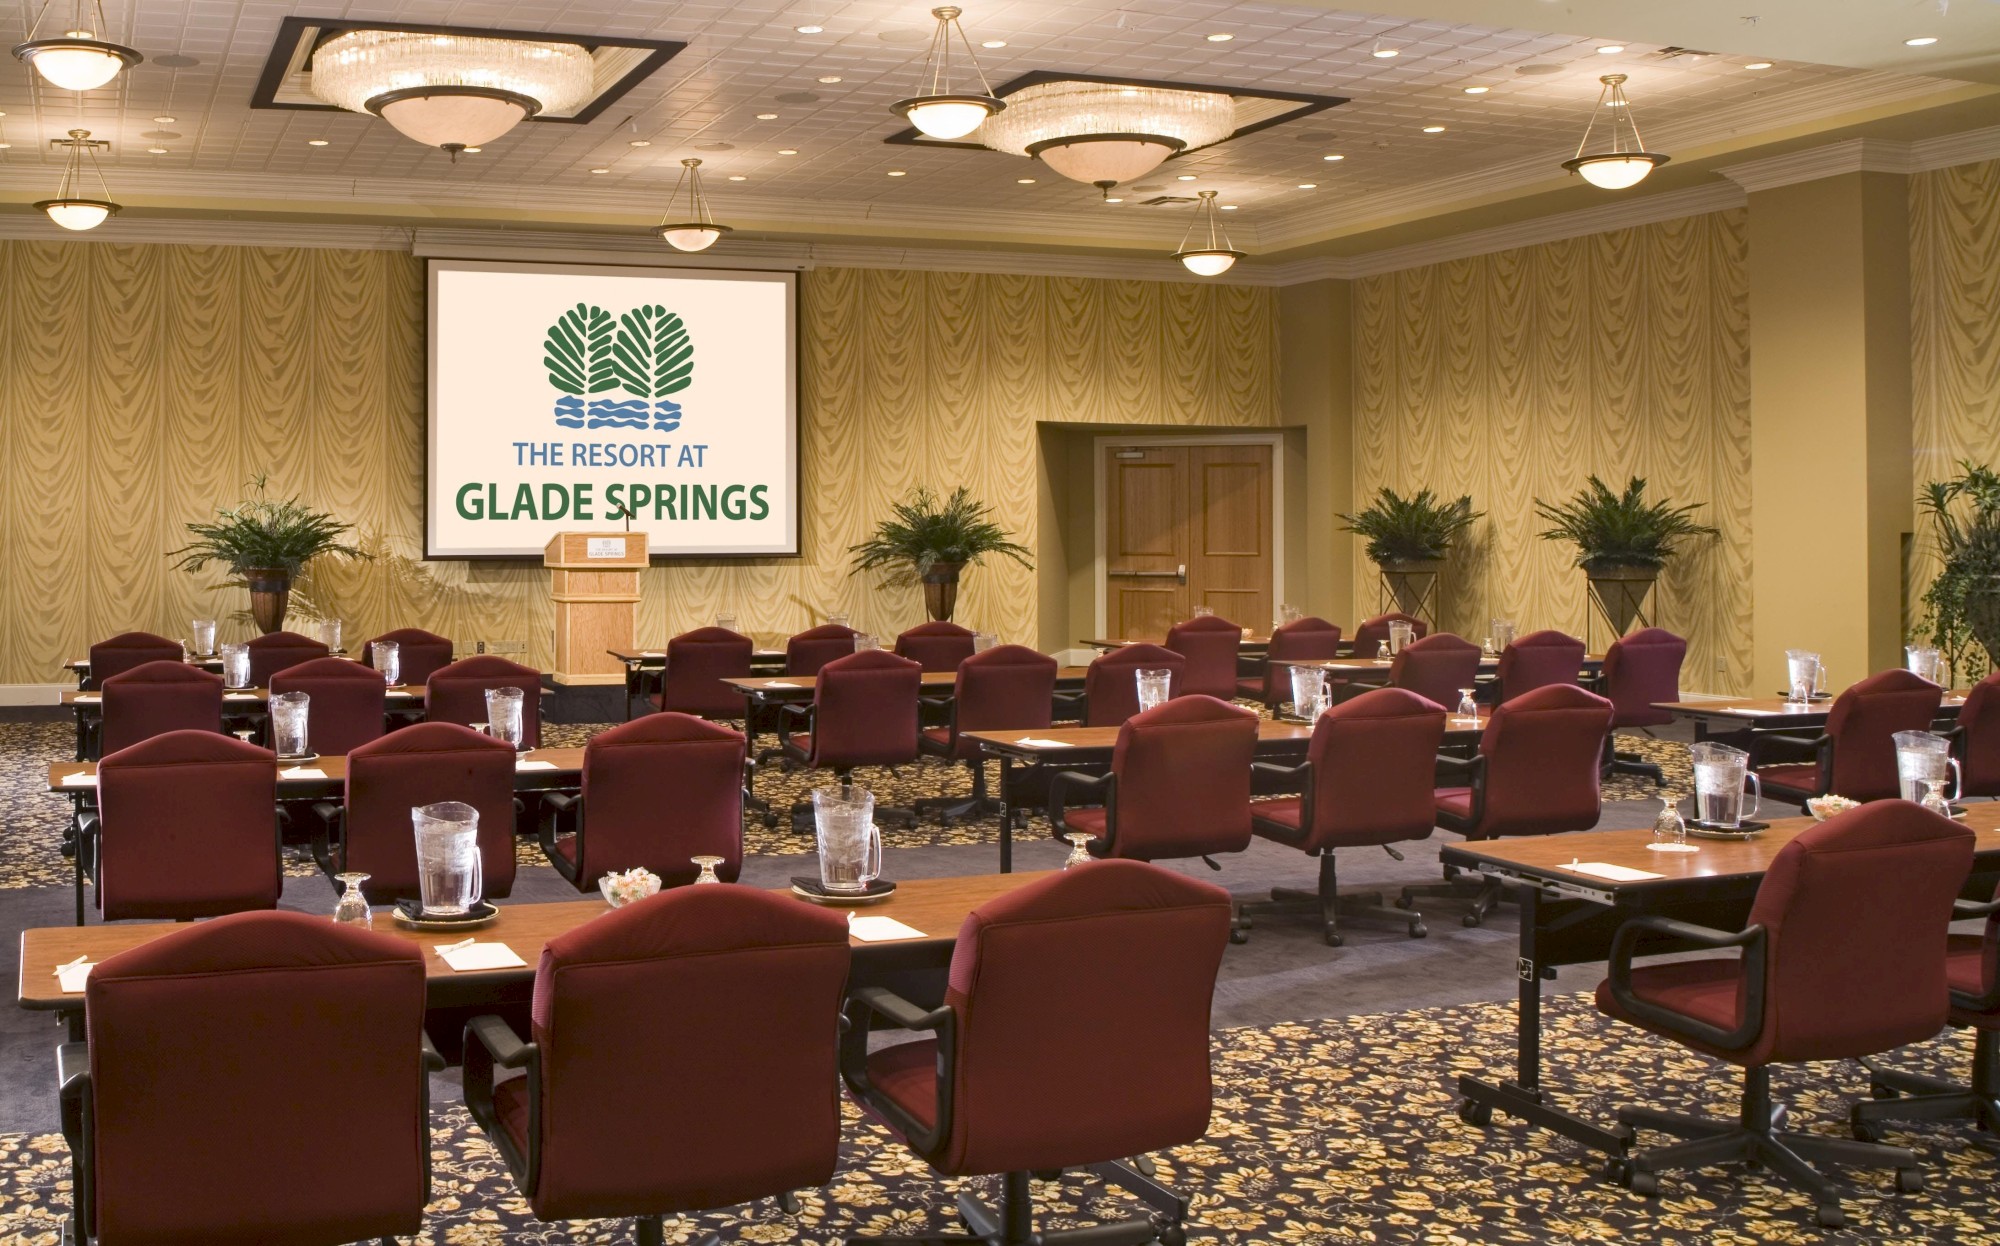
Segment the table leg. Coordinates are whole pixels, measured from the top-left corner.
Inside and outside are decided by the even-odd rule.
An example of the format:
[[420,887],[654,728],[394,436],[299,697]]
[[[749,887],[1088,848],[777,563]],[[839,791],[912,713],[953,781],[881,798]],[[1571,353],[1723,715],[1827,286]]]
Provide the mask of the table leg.
[[1010,756],[1004,753],[999,756],[1000,768],[998,802],[1000,814],[1000,873],[1012,873],[1013,844],[1012,840],[1013,810],[1010,799],[1012,772],[1012,761]]

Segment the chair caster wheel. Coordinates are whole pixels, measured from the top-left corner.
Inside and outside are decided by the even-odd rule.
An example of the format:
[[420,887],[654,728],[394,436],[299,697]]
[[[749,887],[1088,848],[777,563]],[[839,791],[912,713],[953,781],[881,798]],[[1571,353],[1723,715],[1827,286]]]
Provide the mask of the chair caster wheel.
[[1815,1220],[1819,1226],[1827,1228],[1839,1228],[1844,1226],[1845,1222],[1844,1214],[1838,1204],[1829,1204],[1816,1207],[1815,1212]]
[[1324,932],[1323,937],[1325,944],[1330,947],[1341,947],[1344,943],[1344,937],[1336,931],[1330,930]]
[[1164,1246],[1186,1246],[1187,1239],[1185,1230],[1177,1224],[1168,1226],[1158,1231],[1157,1240]]
[[788,1191],[778,1196],[778,1202],[782,1211],[789,1215],[798,1215],[801,1209],[801,1205],[796,1193]]
[[1887,1100],[1901,1098],[1900,1092],[1889,1086],[1876,1082],[1871,1082],[1870,1089],[1870,1097],[1877,1100]]
[[1407,910],[1412,907],[1413,899],[1410,895],[1400,895],[1393,900],[1393,905],[1398,908]]
[[1489,1105],[1467,1098],[1461,1100],[1458,1106],[1458,1115],[1464,1123],[1479,1127],[1485,1127],[1491,1124],[1492,1110]]
[[1922,1171],[1917,1169],[1898,1169],[1896,1173],[1896,1187],[1899,1192],[1906,1193],[1918,1193],[1923,1191],[1925,1187],[1925,1180]]
[[1622,1157],[1611,1157],[1601,1166],[1600,1174],[1605,1181],[1613,1185],[1624,1187],[1628,1186],[1634,1170],[1629,1160]]
[[1482,918],[1476,914],[1467,914],[1462,917],[1462,925],[1468,928],[1479,928],[1482,924]]
[[1421,921],[1411,922],[1408,928],[1408,936],[1413,939],[1419,939],[1427,937],[1428,929]]
[[1876,1125],[1857,1121],[1852,1124],[1850,1132],[1857,1141],[1872,1143],[1880,1143],[1882,1139],[1882,1132]]
[[1657,1174],[1645,1170],[1634,1168],[1629,1175],[1627,1186],[1633,1193],[1649,1198],[1657,1196],[1659,1187]]
[[1229,942],[1233,945],[1239,945],[1248,944],[1248,931],[1240,927],[1230,929]]

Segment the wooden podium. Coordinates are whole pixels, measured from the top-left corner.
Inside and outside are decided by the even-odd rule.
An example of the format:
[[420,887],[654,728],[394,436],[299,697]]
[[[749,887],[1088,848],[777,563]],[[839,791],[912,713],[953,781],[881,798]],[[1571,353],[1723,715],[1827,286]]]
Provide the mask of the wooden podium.
[[545,548],[544,565],[551,570],[555,619],[553,680],[563,685],[596,685],[623,684],[625,667],[606,650],[633,648],[642,572],[649,564],[648,540],[644,532],[561,532]]

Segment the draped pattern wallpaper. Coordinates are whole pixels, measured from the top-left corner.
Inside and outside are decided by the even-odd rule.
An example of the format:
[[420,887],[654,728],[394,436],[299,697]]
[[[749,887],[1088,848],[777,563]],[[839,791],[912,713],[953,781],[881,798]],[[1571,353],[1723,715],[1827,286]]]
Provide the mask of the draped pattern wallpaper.
[[[1611,636],[1601,616],[1589,617],[1585,583],[1568,546],[1541,540],[1531,501],[1567,498],[1594,472],[1616,488],[1635,473],[1648,479],[1648,495],[1704,504],[1697,517],[1721,529],[1721,539],[1692,542],[1659,583],[1650,610],[1653,621],[1689,638],[1685,689],[1743,693],[1750,669],[1749,332],[1744,210],[1736,209],[1365,278],[1356,283],[1355,496],[1359,505],[1384,484],[1404,493],[1427,485],[1448,497],[1466,493],[1486,515],[1450,562],[1442,586],[1442,626],[1478,641],[1491,617],[1511,617],[1522,631],[1555,627],[1605,648]],[[1357,559],[1356,607],[1365,611],[1383,599],[1375,567]]]
[[[524,660],[546,669],[551,656],[548,573],[536,566],[421,561],[425,359],[422,261],[387,251],[0,241],[0,533],[0,683],[53,683],[92,640],[134,627],[182,637],[197,612],[229,618],[248,603],[220,574],[173,571],[165,555],[183,540],[181,524],[241,498],[251,477],[266,473],[273,496],[296,494],[355,523],[374,561],[331,565],[306,578],[298,595],[344,620],[351,638],[413,624],[471,643],[524,641]],[[843,609],[858,627],[890,635],[924,617],[918,590],[847,575],[846,549],[911,486],[967,484],[1031,548],[1037,540],[1035,423],[1042,421],[1244,426],[1277,423],[1275,296],[1260,288],[1021,276],[820,269],[801,276],[802,559],[672,563],[647,573],[638,639],[649,645],[731,608],[747,630],[783,633]],[[969,573],[957,615],[1008,640],[1035,642],[1036,577],[1010,562]],[[248,634],[246,621],[224,622],[224,638]]]

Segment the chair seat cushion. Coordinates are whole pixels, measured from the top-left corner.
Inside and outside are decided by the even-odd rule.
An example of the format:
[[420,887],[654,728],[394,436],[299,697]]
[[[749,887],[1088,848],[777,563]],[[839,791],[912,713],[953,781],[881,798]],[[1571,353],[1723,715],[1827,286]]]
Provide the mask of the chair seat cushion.
[[[1986,951],[1984,935],[1949,935],[1947,954],[1947,980],[1950,990],[1957,994],[1980,995],[1986,991],[1985,972]],[[2000,1029],[2000,1011],[1982,1012],[1953,1007],[1950,1017],[1955,1024],[1972,1025],[1987,1029]]]
[[1266,800],[1253,801],[1251,806],[1253,832],[1268,838],[1276,838],[1284,842],[1295,842],[1300,835],[1303,803],[1301,796],[1290,796]]
[[1107,809],[1101,806],[1066,809],[1064,813],[1064,825],[1066,830],[1072,832],[1086,832],[1098,838],[1105,837],[1107,826]]
[[1462,819],[1470,819],[1472,815],[1472,789],[1467,787],[1437,789],[1434,793],[1434,804],[1438,811]]
[[1253,677],[1242,677],[1237,680],[1237,696],[1244,699],[1260,700],[1264,697],[1265,681],[1261,675]]
[[577,837],[574,833],[556,838],[553,842],[553,850],[573,865],[577,858]]
[[870,1081],[887,1098],[927,1128],[935,1121],[937,1075],[935,1042],[926,1040],[903,1043],[879,1049],[869,1054],[867,1062]]
[[1819,769],[1816,763],[1763,766],[1755,771],[1764,790],[1780,789],[1806,794],[1817,792],[1819,784]]
[[[1742,982],[1741,963],[1737,958],[1708,958],[1635,967],[1631,976],[1633,992],[1643,1001],[1724,1030],[1733,1030],[1741,1023],[1739,1002]],[[1735,1054],[1691,1039],[1627,1013],[1615,998],[1608,978],[1597,987],[1596,1004],[1601,1011],[1719,1058],[1732,1059]]]
[[923,729],[922,734],[925,739],[939,745],[949,745],[951,741],[951,733],[949,727],[933,727]]
[[529,1122],[528,1097],[528,1079],[524,1076],[497,1082],[493,1089],[494,1110],[499,1124],[519,1151],[526,1152]]
[[814,752],[813,743],[813,736],[811,732],[793,733],[788,739],[787,746],[795,750],[804,757],[810,758]]

